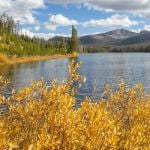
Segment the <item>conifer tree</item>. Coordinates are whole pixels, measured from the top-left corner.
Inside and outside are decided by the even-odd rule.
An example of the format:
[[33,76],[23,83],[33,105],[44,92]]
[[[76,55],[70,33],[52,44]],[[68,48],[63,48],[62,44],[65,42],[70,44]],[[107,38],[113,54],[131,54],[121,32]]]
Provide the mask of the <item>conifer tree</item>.
[[78,51],[78,36],[76,28],[73,26],[72,27],[72,33],[71,38],[69,44],[69,53],[71,53],[75,51]]

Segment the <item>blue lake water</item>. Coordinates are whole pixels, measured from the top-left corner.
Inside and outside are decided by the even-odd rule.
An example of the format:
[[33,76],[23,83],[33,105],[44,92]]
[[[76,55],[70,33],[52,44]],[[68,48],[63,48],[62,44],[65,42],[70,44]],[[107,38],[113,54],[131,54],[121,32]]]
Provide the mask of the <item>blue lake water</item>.
[[[79,72],[87,77],[86,83],[84,83],[77,96],[78,100],[82,100],[85,96],[89,96],[95,99],[100,98],[106,84],[110,84],[114,90],[117,88],[119,83],[122,79],[125,80],[127,87],[130,87],[138,83],[142,83],[146,91],[150,91],[150,53],[100,53],[96,54],[85,54],[79,55],[76,61],[82,61],[83,64]],[[44,77],[45,81],[49,83],[55,78],[62,80],[67,77],[68,69],[68,65],[72,58],[67,58],[63,59],[55,59],[30,63],[19,64],[7,66],[0,66],[0,74],[10,79],[11,83],[4,91],[8,95],[12,88],[20,88],[24,86],[29,85],[31,80],[38,80]],[[95,88],[93,88],[96,87],[96,91]]]

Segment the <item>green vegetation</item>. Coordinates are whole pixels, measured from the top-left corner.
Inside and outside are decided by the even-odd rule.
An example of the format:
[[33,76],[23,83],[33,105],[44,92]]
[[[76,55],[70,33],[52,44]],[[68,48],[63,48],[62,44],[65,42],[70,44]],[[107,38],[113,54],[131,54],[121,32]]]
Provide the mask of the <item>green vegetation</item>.
[[69,53],[77,52],[79,48],[79,44],[77,31],[75,27],[73,25],[72,28],[72,32],[71,39],[67,42],[69,42],[68,46],[69,44],[68,48],[69,52],[68,50]]
[[11,55],[9,56],[15,55],[20,57],[25,56],[41,55],[52,54],[65,54],[66,52],[66,48],[64,44],[65,43],[59,42],[49,42],[43,39],[36,38],[32,38],[32,39],[27,36],[21,35],[23,36],[16,35],[12,33],[8,33],[6,30],[2,29],[0,31],[0,52],[1,52],[7,55]]
[[126,52],[150,52],[150,45],[149,43],[146,43],[142,44],[134,44],[130,45],[114,46],[115,45],[108,46],[110,45],[106,46],[92,45],[85,45],[80,48],[81,50],[81,52],[86,53],[94,53],[109,52],[119,52],[117,53]]
[[67,42],[62,39],[62,41],[55,41],[45,40],[44,38],[40,38],[36,37],[31,38],[26,35],[20,35],[20,27],[19,22],[15,23],[15,21],[11,18],[13,17],[9,17],[4,14],[1,16],[0,17],[0,52],[5,54],[8,56],[12,56],[16,55],[17,57],[32,56],[39,55],[58,54],[65,54],[67,53],[67,49],[69,48],[68,53],[70,53],[74,50],[77,50],[77,32],[75,28],[73,26],[72,37],[68,46],[67,43]]

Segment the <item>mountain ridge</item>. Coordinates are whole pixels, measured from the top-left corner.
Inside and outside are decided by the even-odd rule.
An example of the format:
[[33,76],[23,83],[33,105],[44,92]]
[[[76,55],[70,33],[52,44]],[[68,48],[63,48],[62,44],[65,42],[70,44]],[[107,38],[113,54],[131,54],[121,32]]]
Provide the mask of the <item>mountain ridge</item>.
[[[126,29],[120,28],[122,29],[117,29],[103,33],[102,33],[80,36],[79,39],[81,45],[93,45],[102,46],[121,45],[125,45],[130,44],[130,45],[134,44],[138,44],[150,42],[150,31],[144,30],[139,33],[135,32]],[[64,37],[56,36],[58,37],[54,37],[48,40],[52,41],[56,41],[62,39],[66,41],[70,38],[68,37]]]

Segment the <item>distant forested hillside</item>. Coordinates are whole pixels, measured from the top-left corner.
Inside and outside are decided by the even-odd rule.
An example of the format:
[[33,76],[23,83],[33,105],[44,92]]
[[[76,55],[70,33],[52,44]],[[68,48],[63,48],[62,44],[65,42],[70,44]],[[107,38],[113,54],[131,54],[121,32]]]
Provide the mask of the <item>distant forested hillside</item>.
[[[80,40],[80,52],[87,53],[107,52],[150,52],[150,31],[142,31],[139,33],[134,32],[124,29],[117,29],[105,33],[81,36],[79,40]],[[51,39],[51,41],[55,41],[59,40],[64,37],[55,37]],[[65,39],[66,40],[67,40],[66,36]]]
[[56,54],[66,54],[67,44],[63,39],[59,41],[49,41],[42,38],[35,37],[31,38],[26,35],[21,35],[19,34],[20,30],[20,24],[19,22],[15,22],[12,17],[10,17],[5,14],[4,14],[0,16],[0,52],[5,54],[9,56],[14,56],[12,55],[21,56],[30,56],[37,55]]

